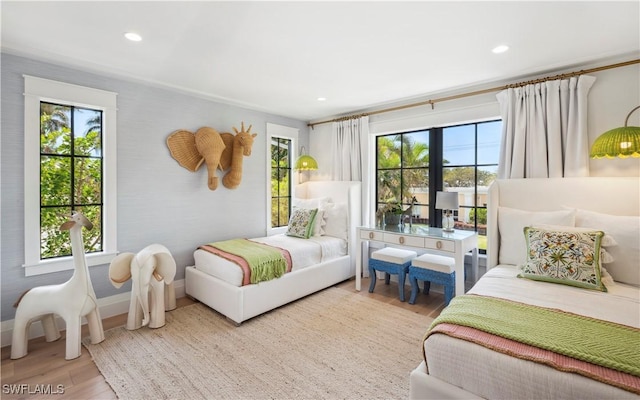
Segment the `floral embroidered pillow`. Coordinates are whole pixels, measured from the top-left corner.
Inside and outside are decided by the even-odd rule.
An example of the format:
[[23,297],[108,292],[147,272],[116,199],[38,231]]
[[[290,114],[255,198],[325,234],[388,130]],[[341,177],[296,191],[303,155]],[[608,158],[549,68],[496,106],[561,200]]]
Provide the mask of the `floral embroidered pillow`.
[[521,267],[521,271],[518,277],[555,283],[559,283],[578,287],[598,290],[607,292],[606,288],[602,282],[602,274],[600,266],[601,242],[604,235],[603,231],[559,231],[528,227],[524,227],[524,234],[527,245],[527,256],[526,261]]
[[293,213],[290,218],[286,235],[296,237],[307,239],[312,235],[315,219],[318,209],[308,209],[298,208],[293,211]]

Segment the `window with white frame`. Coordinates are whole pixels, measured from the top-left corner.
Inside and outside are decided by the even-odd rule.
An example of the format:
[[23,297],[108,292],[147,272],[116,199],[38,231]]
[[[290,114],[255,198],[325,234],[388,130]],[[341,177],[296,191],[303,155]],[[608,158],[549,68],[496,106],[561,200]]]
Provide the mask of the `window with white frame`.
[[73,262],[68,231],[60,231],[59,226],[68,219],[72,211],[80,211],[93,223],[93,230],[83,230],[84,247],[88,266],[109,263],[116,251],[116,93],[29,76],[25,76],[25,276],[73,269]]
[[267,228],[268,234],[272,234],[283,233],[286,229],[291,211],[292,199],[294,192],[293,169],[293,161],[295,157],[295,148],[298,137],[298,129],[280,125],[267,123],[267,152],[270,163],[267,172],[267,191],[268,195],[267,214]]

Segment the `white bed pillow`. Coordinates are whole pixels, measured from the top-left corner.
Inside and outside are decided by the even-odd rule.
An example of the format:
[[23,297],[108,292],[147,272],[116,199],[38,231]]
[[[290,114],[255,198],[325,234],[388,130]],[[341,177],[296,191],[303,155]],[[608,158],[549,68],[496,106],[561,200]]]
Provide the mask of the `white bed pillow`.
[[325,235],[340,238],[346,240],[348,239],[348,209],[346,203],[332,203],[325,208],[326,224],[324,229]]
[[333,202],[330,197],[320,197],[318,198],[311,198],[307,199],[299,198],[294,198],[292,206],[295,207],[308,209],[319,208]]
[[615,283],[612,276],[610,275],[606,269],[607,268],[602,267],[601,270],[601,280],[604,285],[608,288],[611,288]]
[[498,225],[500,234],[499,263],[502,264],[520,265],[526,262],[527,249],[524,233],[524,227],[540,224],[571,226],[575,226],[575,210],[564,210],[539,212],[529,211],[505,207],[498,207]]
[[292,212],[299,208],[304,209],[317,209],[317,212],[313,228],[312,236],[320,236],[324,235],[324,228],[326,224],[326,219],[325,210],[328,205],[334,203],[330,197],[321,197],[317,198],[304,199],[300,198],[293,198]]
[[615,281],[640,286],[640,216],[619,216],[594,212],[588,210],[576,209],[576,226],[601,230],[614,238],[618,245],[606,248],[615,260],[611,263],[607,264],[607,269]]

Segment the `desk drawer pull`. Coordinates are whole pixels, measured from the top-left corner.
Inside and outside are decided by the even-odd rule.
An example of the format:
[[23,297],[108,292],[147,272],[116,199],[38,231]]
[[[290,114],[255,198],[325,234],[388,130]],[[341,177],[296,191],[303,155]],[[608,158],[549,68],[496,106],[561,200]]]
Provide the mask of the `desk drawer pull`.
[[442,247],[443,246],[441,241],[439,239],[436,243],[436,247],[437,249],[441,249]]
[[369,232],[369,239],[373,239],[375,235],[374,236],[374,232]]
[[405,238],[401,236],[399,239],[399,243],[402,244],[406,243],[405,242]]

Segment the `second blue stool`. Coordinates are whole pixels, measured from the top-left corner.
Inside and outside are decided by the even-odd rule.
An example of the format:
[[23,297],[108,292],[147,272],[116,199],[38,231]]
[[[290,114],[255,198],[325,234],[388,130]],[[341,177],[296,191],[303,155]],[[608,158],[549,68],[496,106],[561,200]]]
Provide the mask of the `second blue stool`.
[[424,293],[428,295],[431,283],[441,284],[444,288],[445,306],[447,306],[455,294],[455,260],[449,257],[432,254],[424,254],[419,257],[415,258],[409,268],[409,278],[411,285],[411,294],[409,304],[415,304],[416,298],[419,291],[418,280],[424,281]]
[[405,301],[404,289],[405,283],[405,278],[411,264],[412,259],[418,255],[415,251],[401,249],[390,247],[386,247],[372,253],[369,262],[370,283],[369,292],[373,292],[376,284],[376,271],[380,271],[385,272],[385,284],[389,284],[390,276],[392,274],[398,275],[398,279],[399,295],[400,301]]

